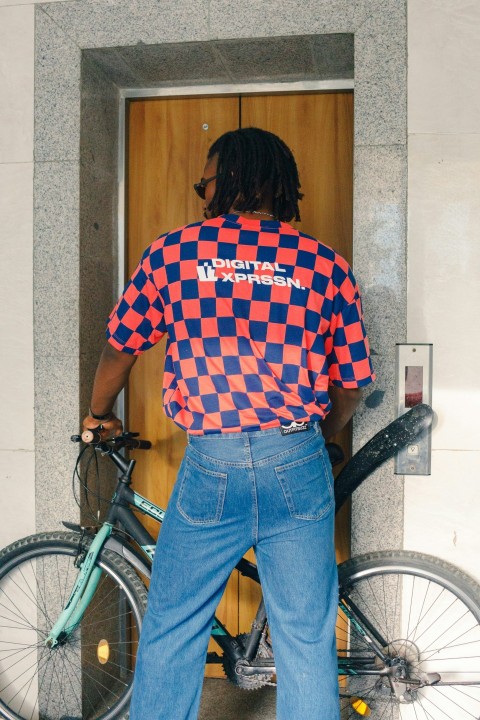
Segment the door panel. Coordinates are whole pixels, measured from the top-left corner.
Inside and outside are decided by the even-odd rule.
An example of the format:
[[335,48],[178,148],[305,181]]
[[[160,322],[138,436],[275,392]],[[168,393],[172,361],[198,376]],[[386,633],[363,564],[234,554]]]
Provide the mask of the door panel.
[[[145,248],[162,233],[202,218],[202,203],[191,186],[201,178],[207,151],[216,138],[225,132],[238,128],[238,97],[215,98],[163,99],[132,101],[129,108],[128,189],[128,241],[128,275],[132,273]],[[157,346],[148,351],[134,367],[129,381],[127,410],[128,426],[153,442],[153,449],[149,452],[136,454],[138,463],[135,473],[135,489],[163,508],[167,505],[186,444],[186,434],[165,417],[162,404],[163,361],[166,337]],[[234,633],[238,631],[238,580],[235,574],[230,581],[218,610],[219,617]],[[145,524],[149,531],[156,536],[156,523],[145,517]],[[221,667],[209,666],[209,675],[222,676]]]
[[353,158],[353,94],[349,93],[254,96],[241,98],[241,121],[243,127],[253,126],[265,129],[278,135],[293,151],[299,172],[301,187],[304,196],[300,204],[301,222],[291,223],[298,229],[314,236],[319,240],[332,247],[351,263],[352,247],[353,186],[352,178]]
[[[201,177],[208,148],[219,135],[238,126],[238,98],[191,98],[187,99],[163,99],[132,101],[129,108],[128,187],[128,239],[127,243],[128,275],[132,273],[145,248],[162,233],[202,218],[202,202],[195,193],[192,186]],[[134,366],[128,387],[128,426],[153,442],[154,450],[139,457],[136,475],[136,488],[154,502],[166,507],[186,442],[185,434],[165,417],[162,405],[163,360],[165,349],[165,339],[152,349]],[[154,528],[153,521],[148,528],[151,532]]]
[[[301,221],[291,223],[296,227],[332,247],[351,263],[352,259],[353,189],[353,93],[348,93],[254,96],[241,98],[241,127],[260,127],[278,135],[293,151],[298,168],[303,198],[300,204]],[[239,581],[239,594],[240,632],[247,632],[261,593],[259,588],[243,576]],[[345,506],[336,521],[336,538],[337,558],[339,562],[350,556],[350,508]],[[351,428],[348,427],[333,439],[343,447],[346,458],[350,455]],[[254,562],[254,553],[251,549],[246,557]]]
[[[128,150],[127,271],[130,275],[145,248],[161,233],[202,218],[202,202],[194,193],[192,184],[201,177],[208,148],[222,133],[237,128],[241,117],[241,126],[256,126],[278,134],[294,151],[305,196],[300,205],[302,219],[296,226],[336,249],[350,261],[352,253],[352,221],[353,95],[348,93],[213,98],[163,99],[134,100],[130,102],[128,120]],[[129,384],[127,403],[127,426],[153,442],[152,452],[137,454],[135,489],[164,508],[167,503],[185,447],[185,434],[165,417],[162,406],[162,372],[165,341],[144,355],[134,367]],[[259,587],[235,573],[230,580],[217,613],[232,634],[248,631],[258,603]],[[349,555],[349,518],[347,509],[337,528],[337,553],[340,559]],[[339,438],[348,455],[350,434],[346,430]],[[209,666],[208,675],[221,675],[221,667]],[[154,523],[146,520],[147,528],[154,534]]]

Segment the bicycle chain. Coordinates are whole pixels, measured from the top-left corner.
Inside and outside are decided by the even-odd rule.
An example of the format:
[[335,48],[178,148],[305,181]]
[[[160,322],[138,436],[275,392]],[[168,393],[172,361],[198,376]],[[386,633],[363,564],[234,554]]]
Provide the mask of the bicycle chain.
[[[277,683],[267,679],[273,677],[274,673],[270,675],[264,673],[253,675],[242,675],[236,673],[236,666],[229,659],[224,657],[222,665],[227,679],[233,684],[245,690],[254,690],[266,686],[276,687]],[[263,634],[257,652],[257,658],[270,658],[274,656],[269,642]],[[237,636],[236,638],[244,647],[248,640],[251,634],[245,633]]]

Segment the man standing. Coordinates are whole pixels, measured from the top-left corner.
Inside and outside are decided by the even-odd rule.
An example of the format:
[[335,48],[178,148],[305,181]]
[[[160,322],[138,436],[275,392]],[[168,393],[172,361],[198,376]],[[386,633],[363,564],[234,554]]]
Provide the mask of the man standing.
[[102,425],[103,437],[122,431],[121,423],[111,411],[137,357],[168,333],[163,392],[164,412],[188,433],[188,444],[158,541],[147,610],[141,636],[130,716],[131,720],[193,720],[197,717],[207,648],[213,615],[232,569],[248,549],[254,546],[265,600],[277,670],[277,720],[338,720],[339,712],[335,640],[337,585],[333,532],[333,480],[324,441],[348,423],[360,399],[361,387],[374,380],[357,284],[345,260],[317,240],[295,230],[287,221],[299,218],[300,183],[292,152],[277,136],[253,127],[223,134],[210,148],[203,177],[194,189],[204,200],[205,220],[164,234],[148,247],[109,319],[106,344],[97,370],[86,429]]

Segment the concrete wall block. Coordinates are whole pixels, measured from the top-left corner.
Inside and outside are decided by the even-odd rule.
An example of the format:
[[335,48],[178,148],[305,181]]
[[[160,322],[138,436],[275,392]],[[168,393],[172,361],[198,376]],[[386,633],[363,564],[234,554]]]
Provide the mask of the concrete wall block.
[[365,388],[362,401],[355,414],[354,424],[353,447],[355,451],[367,443],[375,434],[379,432],[395,419],[395,348],[392,352],[384,354],[373,354],[372,361],[377,380]]
[[0,524],[0,548],[4,548],[7,544],[33,533],[35,529],[35,488],[34,455],[33,451],[22,451],[0,450],[0,485],[2,492],[2,520]]
[[168,2],[159,2],[155,0],[116,0],[115,4],[107,0],[87,0],[80,2],[75,0],[41,6],[55,23],[64,29],[75,43],[82,48],[116,47],[130,45],[197,41],[208,38],[208,0],[198,0],[194,3]]
[[[77,431],[78,421],[73,425],[64,425],[60,434],[51,435],[49,443],[38,440],[36,447],[35,458],[35,471],[36,479],[35,494],[36,516],[36,532],[65,530],[61,520],[77,523],[80,521],[80,510],[76,504],[72,489],[72,478],[79,447],[70,442],[69,436]],[[76,486],[78,493],[78,482]]]
[[2,340],[1,360],[2,394],[0,424],[0,447],[11,450],[24,449],[34,450],[33,412],[33,321],[32,252],[33,210],[31,200],[33,181],[33,163],[19,163],[15,164],[0,164],[0,237],[2,280],[0,284],[0,306],[2,310],[0,318],[0,336]]
[[407,50],[406,45],[406,12],[404,3],[398,3],[396,12],[377,12],[369,16],[355,32],[355,109],[356,117],[362,116],[362,123],[355,123],[355,140],[357,145],[386,145],[406,143],[407,98],[406,83]]
[[63,454],[60,449],[73,433],[78,432],[79,424],[79,391],[78,386],[79,358],[70,356],[64,356],[53,353],[41,357],[37,356],[35,363],[36,444],[58,443],[59,457]]
[[480,133],[480,95],[477,89],[480,70],[480,4],[476,2],[452,2],[448,0],[437,0],[433,2],[409,2],[408,10],[409,32],[408,36],[409,58],[408,90],[409,94],[408,125],[410,133]]
[[393,475],[393,460],[389,460],[364,481],[353,495],[352,504],[351,548],[353,556],[374,550],[385,550],[402,548],[403,544],[404,490],[404,477]]
[[240,13],[238,6],[228,0],[210,0],[210,37],[215,38],[248,37],[266,37],[278,35],[288,36],[301,34],[332,33],[348,33],[354,30],[354,6],[349,0],[303,0],[301,7],[296,0],[284,0],[280,3],[275,0],[243,0]]
[[[35,20],[36,26],[35,71],[35,160],[40,161],[65,161],[78,160],[79,153],[80,109],[80,70],[81,50],[63,30],[49,18],[41,8],[36,8]],[[58,3],[59,7],[65,3]]]
[[41,357],[52,354],[54,350],[61,355],[74,357],[78,353],[79,333],[79,229],[78,225],[79,191],[79,163],[36,163],[34,183],[35,203],[34,284],[35,353]]
[[354,272],[362,290],[364,310],[367,319],[370,342],[373,350],[382,355],[393,351],[396,343],[406,341],[406,202],[407,165],[406,148],[402,146],[387,147],[360,147],[356,152],[354,184]]
[[[2,99],[0,106],[0,163],[17,162],[31,162],[33,158],[33,95],[34,73],[34,15],[32,7],[0,7],[0,95]],[[23,42],[18,42],[20,36]]]

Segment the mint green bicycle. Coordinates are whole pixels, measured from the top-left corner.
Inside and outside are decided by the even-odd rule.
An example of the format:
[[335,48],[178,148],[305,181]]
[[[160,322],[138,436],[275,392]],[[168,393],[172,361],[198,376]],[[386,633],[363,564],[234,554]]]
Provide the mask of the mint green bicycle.
[[[128,432],[113,441],[103,442],[93,433],[83,436],[85,451],[105,453],[119,469],[119,477],[104,524],[88,529],[64,522],[67,530],[39,534],[15,542],[0,553],[0,717],[10,720],[113,720],[127,717],[134,671],[136,650],[147,600],[147,585],[156,543],[136,517],[135,510],[162,522],[165,512],[130,488],[134,462],[121,455],[121,448],[146,449],[150,446]],[[458,569],[439,559],[411,552],[394,551],[373,553],[349,560],[339,566],[338,669],[342,719],[348,720],[368,715],[379,720],[469,720],[480,718],[480,586]],[[275,682],[275,660],[269,637],[265,607],[261,601],[249,633],[233,636],[216,617],[212,623],[212,635],[220,651],[207,654],[208,663],[222,663],[228,679],[240,688],[253,689]],[[335,489],[337,509],[378,465],[416,437],[432,420],[432,410],[421,404],[380,432],[349,461],[337,478]],[[235,569],[258,584],[257,566],[242,559]],[[337,446],[330,446],[331,459],[335,461]]]

